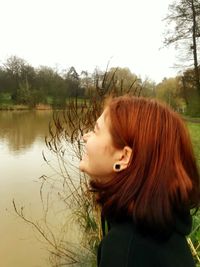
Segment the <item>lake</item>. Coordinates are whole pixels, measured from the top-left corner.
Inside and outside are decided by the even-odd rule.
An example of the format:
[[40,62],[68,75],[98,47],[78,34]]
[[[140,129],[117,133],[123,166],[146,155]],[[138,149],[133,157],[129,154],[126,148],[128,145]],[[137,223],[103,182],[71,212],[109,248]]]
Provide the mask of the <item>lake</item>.
[[[0,205],[1,220],[0,233],[1,238],[0,247],[0,266],[9,267],[50,267],[49,260],[48,246],[35,229],[26,223],[15,213],[12,201],[14,200],[18,208],[23,207],[23,212],[30,220],[35,221],[39,224],[43,222],[44,216],[44,208],[41,201],[40,189],[41,185],[41,176],[45,175],[53,177],[53,171],[45,162],[42,155],[43,150],[48,157],[49,152],[45,144],[45,138],[48,134],[49,121],[52,121],[52,111],[0,111],[0,169],[1,173],[0,186],[0,194],[1,198]],[[54,202],[54,207],[50,206],[51,214],[49,218],[52,224],[59,218],[59,210],[64,209],[64,206],[57,207]],[[74,238],[74,234],[71,228],[68,232],[69,238]]]

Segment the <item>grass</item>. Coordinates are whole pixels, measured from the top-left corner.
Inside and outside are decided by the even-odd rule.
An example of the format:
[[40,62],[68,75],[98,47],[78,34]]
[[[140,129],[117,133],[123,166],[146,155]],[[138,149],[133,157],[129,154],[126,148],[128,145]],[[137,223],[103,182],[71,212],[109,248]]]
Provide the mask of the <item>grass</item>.
[[6,106],[14,104],[13,103],[12,98],[11,100],[11,95],[8,93],[0,93],[0,105],[2,106]]
[[[191,245],[193,246],[195,250],[192,250],[194,258],[195,258],[197,267],[200,267],[200,260],[199,262],[200,256],[200,211],[198,211],[193,217],[193,228],[191,233],[189,237],[191,238],[193,244]],[[187,122],[188,128],[190,133],[193,146],[196,159],[197,159],[197,163],[199,167],[199,171],[200,169],[200,122]]]
[[200,123],[197,123],[189,122],[187,123],[188,127],[191,137],[194,150],[195,156],[196,157],[199,168],[200,168]]

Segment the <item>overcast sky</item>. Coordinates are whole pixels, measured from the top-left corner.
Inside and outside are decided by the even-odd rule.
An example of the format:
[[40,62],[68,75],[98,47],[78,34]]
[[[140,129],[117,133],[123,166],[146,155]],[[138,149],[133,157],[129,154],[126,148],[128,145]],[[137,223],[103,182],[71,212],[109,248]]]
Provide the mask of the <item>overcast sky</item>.
[[133,72],[143,78],[148,77],[157,82],[161,81],[165,77],[175,76],[178,70],[172,67],[176,62],[175,52],[173,48],[167,49],[160,49],[163,45],[163,34],[165,25],[162,21],[168,10],[168,6],[171,0],[145,0],[141,1],[131,0],[0,0],[0,63],[4,62],[10,55],[15,55],[24,59],[29,62],[32,66],[46,65],[52,67],[56,67],[60,70],[74,66],[78,72],[85,70],[92,72],[97,66],[104,71],[108,62],[110,59],[110,67],[127,67]]

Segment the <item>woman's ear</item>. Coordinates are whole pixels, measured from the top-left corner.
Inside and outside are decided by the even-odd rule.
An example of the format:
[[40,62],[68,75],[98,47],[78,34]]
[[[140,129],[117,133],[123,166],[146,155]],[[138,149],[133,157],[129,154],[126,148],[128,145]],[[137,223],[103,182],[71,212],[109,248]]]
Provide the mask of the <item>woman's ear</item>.
[[113,167],[113,170],[116,172],[118,172],[127,168],[131,159],[132,155],[132,150],[129,146],[125,146],[120,152],[120,155],[119,160],[116,161]]

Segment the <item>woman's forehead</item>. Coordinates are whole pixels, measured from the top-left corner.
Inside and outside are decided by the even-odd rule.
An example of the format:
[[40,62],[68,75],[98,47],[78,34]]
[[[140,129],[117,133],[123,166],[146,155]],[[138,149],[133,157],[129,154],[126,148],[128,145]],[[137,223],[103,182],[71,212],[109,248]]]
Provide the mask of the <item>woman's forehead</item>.
[[105,109],[97,120],[96,123],[97,127],[102,128],[109,128],[109,122],[108,117],[109,119],[108,111],[106,110]]

